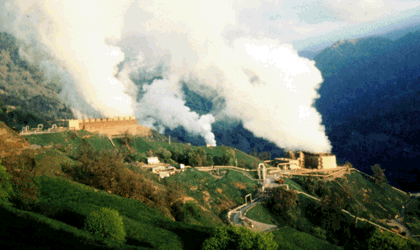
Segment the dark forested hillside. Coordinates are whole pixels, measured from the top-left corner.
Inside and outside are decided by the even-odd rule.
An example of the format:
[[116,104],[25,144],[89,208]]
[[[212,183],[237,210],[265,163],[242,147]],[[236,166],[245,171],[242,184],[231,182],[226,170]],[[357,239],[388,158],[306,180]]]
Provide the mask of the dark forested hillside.
[[5,33],[0,33],[0,120],[12,127],[19,130],[25,125],[35,126],[40,123],[44,123],[59,118],[73,118],[70,108],[63,104],[57,97],[61,87],[54,83],[46,81],[41,70],[37,66],[33,65],[22,59],[19,55],[19,50],[14,37]]
[[320,98],[316,101],[315,106],[322,115],[327,132],[333,146],[333,152],[343,161],[351,161],[356,168],[369,172],[372,165],[378,163],[386,169],[385,173],[393,184],[397,184],[404,189],[415,190],[419,188],[417,173],[420,157],[420,150],[419,146],[420,138],[420,79],[420,31],[406,35],[394,41],[378,37],[340,41],[329,48],[325,49],[315,56],[316,66],[321,70],[324,80],[319,90]]
[[[212,131],[214,134],[218,145],[223,145],[236,148],[247,153],[255,153],[270,152],[272,157],[284,156],[284,150],[280,148],[273,143],[261,138],[255,137],[253,133],[244,128],[242,122],[229,120],[230,121],[218,121],[212,124]],[[183,92],[184,90],[186,104],[191,110],[201,115],[209,113],[218,107],[223,105],[224,100],[217,100],[215,104],[204,97],[194,92],[184,85]],[[200,136],[189,135],[181,126],[173,130],[167,130],[166,133],[179,140],[193,143],[196,145],[205,145],[205,140]]]

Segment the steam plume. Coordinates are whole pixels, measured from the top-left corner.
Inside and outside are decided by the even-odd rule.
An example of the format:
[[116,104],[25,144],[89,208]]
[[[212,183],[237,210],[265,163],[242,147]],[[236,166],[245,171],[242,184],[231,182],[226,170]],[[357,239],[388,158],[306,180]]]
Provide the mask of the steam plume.
[[[223,36],[229,26],[239,28],[235,6],[224,0],[208,1],[82,1],[71,1],[42,1],[37,5],[23,6],[23,1],[11,1],[21,7],[12,11],[16,16],[8,29],[18,35],[24,25],[29,27],[36,40],[47,47],[49,51],[65,68],[69,75],[68,82],[62,81],[68,101],[84,115],[93,110],[105,116],[136,115],[140,123],[158,128],[183,126],[188,132],[201,135],[212,145],[216,143],[210,127],[213,122],[226,116],[242,120],[245,127],[256,135],[271,141],[284,148],[312,151],[330,151],[331,147],[321,124],[321,117],[312,106],[313,99],[317,97],[315,88],[322,82],[322,77],[313,62],[299,57],[290,45],[263,38],[243,38],[227,41]],[[222,98],[226,100],[223,110],[200,116],[186,107],[181,88],[184,83],[197,85],[196,91],[209,98]],[[118,72],[116,65],[124,60],[124,53],[139,54],[136,70],[127,60],[122,63]],[[22,16],[31,11],[38,19],[32,26],[23,22]],[[137,86],[129,79],[131,74],[141,72],[149,76],[141,75],[145,80]],[[160,79],[150,77],[160,64],[164,66],[158,75]],[[86,106],[74,103],[81,96],[86,102]],[[125,48],[117,46],[131,38]],[[11,6],[4,6],[10,12]],[[18,36],[27,40],[27,36]]]

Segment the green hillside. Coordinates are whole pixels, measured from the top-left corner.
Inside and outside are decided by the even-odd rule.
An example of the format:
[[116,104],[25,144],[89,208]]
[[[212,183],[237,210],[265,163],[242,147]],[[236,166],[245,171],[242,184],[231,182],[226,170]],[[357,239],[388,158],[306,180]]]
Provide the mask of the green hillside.
[[[46,231],[31,236],[31,241],[23,243],[28,246],[38,245],[37,237],[57,235],[59,230],[70,237],[60,237],[55,246],[61,246],[65,249],[82,241],[93,239],[82,230],[84,218],[92,211],[101,207],[109,207],[118,211],[123,216],[125,228],[127,232],[127,245],[147,247],[155,249],[196,249],[212,232],[211,228],[187,224],[170,220],[156,210],[152,209],[141,202],[135,200],[123,198],[93,189],[89,187],[57,178],[42,176],[39,180],[41,195],[39,201],[28,209],[31,213],[5,207],[7,214],[2,213],[3,221],[10,221],[9,225],[3,228],[2,235],[6,235],[6,231],[11,230],[17,231],[26,229],[32,231],[24,225],[32,225],[32,227],[47,228]],[[25,218],[25,222],[17,223],[23,219],[14,220],[5,219],[13,214]],[[45,240],[44,248],[52,243]],[[196,241],[189,241],[188,237],[194,237]],[[26,235],[21,232],[15,235]],[[15,236],[17,241],[20,236]]]
[[[158,155],[162,160],[178,164],[174,159],[186,160],[190,157],[200,157],[203,162],[211,156],[213,161],[228,159],[225,163],[231,166],[236,158],[240,167],[256,167],[259,160],[240,151],[227,147],[196,147],[184,144],[139,138],[125,138],[113,139],[115,148],[108,139],[83,131],[34,135],[23,137],[31,144],[43,145],[38,149],[28,149],[20,156],[28,160],[13,167],[14,161],[19,162],[13,156],[2,160],[15,181],[23,176],[16,173],[26,173],[33,177],[29,184],[20,188],[21,192],[30,192],[26,195],[14,195],[11,200],[13,206],[1,205],[2,215],[2,235],[9,235],[0,239],[2,245],[18,248],[45,247],[51,244],[63,248],[116,249],[108,245],[101,239],[93,236],[84,230],[84,222],[90,213],[104,207],[114,209],[122,216],[127,240],[117,249],[200,249],[203,242],[213,235],[215,228],[226,225],[226,215],[229,210],[244,203],[245,195],[251,193],[255,197],[258,186],[255,173],[221,168],[217,174],[199,171],[193,167],[161,181],[156,175],[139,168],[135,158],[142,160],[147,154]],[[327,182],[318,179],[300,178],[284,179],[289,187],[322,199],[329,190],[340,195],[345,201],[344,209],[354,213],[358,208],[359,216],[389,228],[384,221],[399,213],[401,206],[409,200],[409,196],[386,185],[378,185],[359,173],[355,172]],[[277,225],[281,228],[272,232],[280,249],[343,249],[343,244],[348,244],[367,228],[366,223],[358,222],[358,227],[353,227],[354,219],[342,213],[341,228],[335,234],[340,237],[348,230],[352,236],[345,241],[337,241],[322,228],[322,219],[320,202],[299,193],[294,223],[290,224],[263,204],[258,205],[249,211],[247,216],[257,221]],[[417,211],[412,208],[406,212],[411,215],[410,228],[416,230]],[[82,177],[77,171],[85,171]],[[82,152],[88,152],[87,159]]]

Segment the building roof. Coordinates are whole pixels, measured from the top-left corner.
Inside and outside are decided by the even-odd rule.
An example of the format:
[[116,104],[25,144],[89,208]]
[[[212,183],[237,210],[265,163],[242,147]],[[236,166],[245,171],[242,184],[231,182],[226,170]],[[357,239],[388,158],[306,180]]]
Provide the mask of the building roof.
[[332,153],[324,152],[317,153],[313,153],[302,151],[300,151],[306,155],[317,156],[333,156],[333,155]]

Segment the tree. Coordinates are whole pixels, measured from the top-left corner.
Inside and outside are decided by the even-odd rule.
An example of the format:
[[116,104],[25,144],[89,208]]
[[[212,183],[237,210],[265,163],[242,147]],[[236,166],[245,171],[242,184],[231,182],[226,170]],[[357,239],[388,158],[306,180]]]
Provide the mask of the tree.
[[267,206],[271,209],[273,213],[279,216],[284,219],[289,226],[293,225],[296,219],[297,219],[295,215],[297,203],[297,192],[290,190],[286,190],[282,188],[276,188],[271,190],[270,198],[267,202]]
[[203,161],[201,157],[197,151],[189,147],[188,147],[186,151],[184,153],[186,162],[185,163],[193,167],[200,166],[202,166]]
[[[40,173],[35,169],[36,163],[35,159],[31,153],[32,152],[25,152],[19,155],[15,155],[4,158],[3,164],[7,172],[11,175],[10,179],[13,187],[12,200],[14,204],[22,209],[28,208],[34,203],[38,202],[39,189],[37,177]],[[17,203],[20,205],[16,205]]]
[[373,172],[373,176],[375,180],[375,182],[379,184],[383,184],[388,183],[388,181],[384,173],[385,170],[380,168],[380,166],[379,164],[375,164],[375,165],[371,167],[371,168]]
[[216,228],[215,233],[213,237],[209,238],[204,242],[202,246],[202,250],[233,250],[237,249],[244,250],[248,249],[257,250],[274,250],[278,248],[278,244],[274,241],[272,233],[257,233],[250,230],[245,227],[227,226],[229,227],[222,227]]
[[122,138],[121,139],[125,146],[126,145],[130,150],[134,142],[134,138],[133,135],[130,134],[128,130],[126,131],[122,134]]
[[401,249],[409,249],[409,246],[411,242],[396,235],[387,231],[382,231],[378,229],[377,229],[372,236],[368,241],[368,248],[369,250],[380,249],[387,249],[391,250],[396,249],[394,250]]
[[118,211],[110,208],[105,207],[101,207],[99,210],[91,212],[86,218],[85,222],[84,229],[91,234],[103,240],[110,246],[121,244],[125,242],[126,232],[124,226],[123,219],[120,215]]
[[0,205],[11,205],[9,199],[13,191],[13,189],[11,181],[12,176],[8,173],[6,171],[5,167],[1,165],[1,159],[0,162]]
[[156,155],[159,157],[160,161],[167,163],[171,160],[172,153],[166,149],[164,148],[160,148],[156,151]]
[[335,233],[340,229],[342,218],[341,210],[342,210],[344,204],[344,200],[338,193],[329,191],[327,194],[323,195],[320,201],[321,204],[322,222],[323,229],[327,231],[327,238],[330,240],[335,239]]
[[233,156],[232,152],[228,151],[230,150],[225,150],[227,151],[224,151],[223,155],[219,157],[217,157],[218,163],[218,164],[223,165],[230,165],[231,162],[234,157]]

